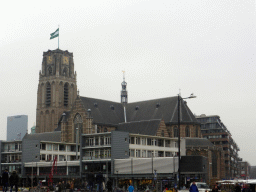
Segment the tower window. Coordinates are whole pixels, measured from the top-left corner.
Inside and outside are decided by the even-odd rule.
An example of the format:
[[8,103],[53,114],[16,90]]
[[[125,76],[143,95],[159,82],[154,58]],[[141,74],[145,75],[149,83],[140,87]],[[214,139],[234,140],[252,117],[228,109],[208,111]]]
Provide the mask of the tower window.
[[67,82],[64,86],[64,106],[68,106],[68,85]]
[[48,70],[49,75],[52,75],[52,67],[50,66],[49,65]]
[[46,84],[46,105],[48,108],[51,104],[51,86],[49,82]]
[[65,67],[63,71],[63,76],[68,76],[68,71],[66,67]]

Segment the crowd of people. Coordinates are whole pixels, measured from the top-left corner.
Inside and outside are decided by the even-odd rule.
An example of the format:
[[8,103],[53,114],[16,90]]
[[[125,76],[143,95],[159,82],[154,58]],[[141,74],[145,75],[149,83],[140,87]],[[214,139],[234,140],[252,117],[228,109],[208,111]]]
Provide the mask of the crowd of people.
[[2,175],[1,182],[3,187],[3,191],[6,192],[7,192],[7,191],[10,186],[10,192],[12,192],[12,191],[14,188],[15,192],[19,191],[18,190],[19,181],[20,181],[19,177],[16,171],[14,170],[9,177],[9,173],[7,169],[5,170],[4,171]]

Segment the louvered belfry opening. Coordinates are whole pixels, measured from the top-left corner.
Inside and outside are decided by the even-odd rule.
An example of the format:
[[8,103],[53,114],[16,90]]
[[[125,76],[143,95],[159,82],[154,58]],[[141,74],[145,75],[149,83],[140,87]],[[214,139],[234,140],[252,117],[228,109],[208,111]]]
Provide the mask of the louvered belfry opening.
[[64,106],[68,106],[68,85],[67,82],[64,86]]
[[46,105],[48,108],[51,104],[51,86],[49,82],[48,82],[46,86]]

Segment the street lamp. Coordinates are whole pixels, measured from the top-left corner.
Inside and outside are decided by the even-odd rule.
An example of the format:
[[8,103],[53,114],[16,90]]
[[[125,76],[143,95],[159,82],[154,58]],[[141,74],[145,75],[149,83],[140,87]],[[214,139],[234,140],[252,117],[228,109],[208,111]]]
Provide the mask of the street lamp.
[[209,162],[209,187],[211,185],[210,172],[210,167],[212,164],[213,163]]
[[78,126],[76,129],[76,160],[78,160]]
[[197,97],[193,95],[193,92],[189,97],[183,98],[178,94],[178,178],[179,180],[178,189],[181,189],[181,181],[180,174],[181,176],[180,171],[180,163],[181,159],[180,150],[181,146],[180,148],[180,101],[186,99],[190,99],[195,98]]
[[118,170],[116,171],[117,175],[116,184],[116,189],[118,185]]

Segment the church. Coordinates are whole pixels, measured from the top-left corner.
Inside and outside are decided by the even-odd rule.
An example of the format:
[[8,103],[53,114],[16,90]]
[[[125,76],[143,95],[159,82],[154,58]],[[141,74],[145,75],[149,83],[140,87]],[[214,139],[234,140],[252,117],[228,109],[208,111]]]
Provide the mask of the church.
[[[107,132],[124,129],[140,134],[140,132],[146,133],[172,138],[178,138],[178,129],[177,125],[178,121],[178,96],[150,100],[130,103],[128,103],[128,99],[127,84],[124,77],[121,86],[121,103],[99,99],[80,96],[77,90],[76,74],[74,66],[73,53],[57,49],[55,50],[49,50],[43,53],[42,69],[39,73],[39,80],[37,96],[36,123],[36,133],[40,133],[57,131],[61,131],[61,142],[76,143],[76,138],[80,139],[81,134],[87,134]],[[181,100],[180,109],[181,129],[180,133],[181,137],[194,137],[201,138],[200,124],[195,117],[187,105],[185,101]],[[151,130],[153,126],[155,131]]]
[[[184,100],[177,96],[128,103],[128,96],[127,85],[124,75],[121,87],[120,102],[116,102],[79,95],[73,56],[71,52],[55,49],[43,53],[42,68],[39,74],[39,79],[37,95],[36,122],[35,134],[26,134],[22,141],[0,142],[2,150],[0,156],[4,160],[0,167],[1,171],[6,168],[10,170],[16,169],[27,183],[28,177],[36,177],[46,180],[56,160],[58,171],[54,176],[55,181],[65,178],[67,182],[71,178],[85,179],[90,171],[97,173],[102,172],[105,178],[111,178],[115,180],[116,185],[123,186],[134,180],[135,187],[143,186],[154,183],[152,176],[157,170],[157,179],[163,182],[167,180],[172,187],[178,171],[178,138],[179,134],[178,123],[178,107],[180,112],[180,133],[181,177],[183,182],[188,178],[203,181],[212,182],[223,177],[223,171],[224,164],[223,151],[216,147],[208,140],[202,137],[200,125]],[[117,91],[113,90],[113,95]]]

